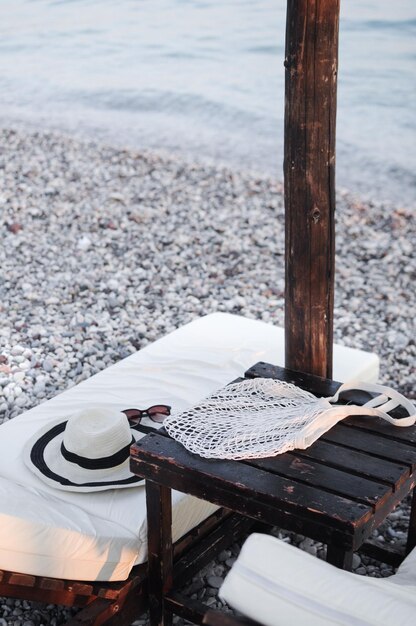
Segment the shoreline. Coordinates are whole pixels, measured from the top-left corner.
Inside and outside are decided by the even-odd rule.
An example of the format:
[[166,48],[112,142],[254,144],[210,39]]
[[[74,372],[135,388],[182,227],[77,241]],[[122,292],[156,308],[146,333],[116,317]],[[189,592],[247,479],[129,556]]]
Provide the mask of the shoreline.
[[[71,123],[67,120],[59,118],[53,121],[45,117],[36,118],[8,115],[4,122],[0,124],[0,129],[8,129],[29,135],[50,134],[63,138],[73,139],[82,143],[111,147],[116,150],[145,154],[154,154],[163,159],[173,159],[182,161],[189,166],[197,164],[202,167],[223,168],[249,176],[271,179],[283,184],[283,147],[276,146],[276,163],[273,167],[270,161],[265,162],[261,157],[262,167],[255,166],[256,159],[251,159],[230,155],[221,157],[217,155],[213,156],[199,150],[190,144],[186,148],[151,146],[142,148],[138,143],[138,136],[129,137],[125,130],[117,129],[111,130],[107,127],[95,125],[90,121],[82,125],[79,120]],[[394,164],[368,162],[368,180],[359,179],[349,172],[351,165],[345,154],[339,154],[347,148],[341,143],[337,148],[337,173],[336,190],[338,195],[346,196],[353,201],[411,208],[416,212],[416,183],[412,170],[401,171],[402,178],[398,178]],[[338,178],[345,178],[349,183],[338,184]],[[366,170],[365,159],[360,169]],[[360,161],[359,153],[356,158]],[[205,150],[210,149],[205,145]],[[389,184],[383,184],[387,180]]]
[[[200,315],[217,311],[231,312],[283,326],[284,236],[282,185],[269,176],[213,163],[202,163],[160,151],[123,149],[59,132],[0,129],[0,202],[3,245],[1,251],[0,324],[0,423],[53,396]],[[334,341],[377,353],[381,360],[380,380],[414,399],[416,386],[415,357],[416,260],[414,250],[416,227],[412,208],[378,202],[366,202],[342,190],[338,195],[336,285]],[[14,626],[58,625],[69,617],[65,611],[12,600],[10,605],[0,600],[0,618]],[[214,606],[216,589],[209,586],[208,578],[222,576],[239,548],[234,546],[189,585],[187,592],[211,598]],[[377,533],[378,540],[402,545],[408,507],[406,502]],[[354,570],[360,574],[386,576],[393,570],[357,555]],[[322,557],[323,547],[293,534],[280,532],[280,536]]]

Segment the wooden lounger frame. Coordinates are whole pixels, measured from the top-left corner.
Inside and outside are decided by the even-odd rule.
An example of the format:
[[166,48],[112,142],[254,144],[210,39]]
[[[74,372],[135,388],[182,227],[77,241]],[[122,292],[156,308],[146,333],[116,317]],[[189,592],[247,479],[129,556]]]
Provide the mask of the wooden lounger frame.
[[[66,623],[66,626],[77,626],[81,625],[98,626],[102,624],[123,625],[130,624],[147,609],[148,596],[147,589],[147,563],[134,567],[126,581],[116,582],[86,582],[36,576],[14,572],[0,570],[0,596],[11,597],[25,600],[64,605],[70,607],[81,607],[80,611]],[[224,509],[220,509],[175,543],[174,555],[183,580],[187,579],[207,564],[222,550],[243,535],[248,533],[253,522]]]

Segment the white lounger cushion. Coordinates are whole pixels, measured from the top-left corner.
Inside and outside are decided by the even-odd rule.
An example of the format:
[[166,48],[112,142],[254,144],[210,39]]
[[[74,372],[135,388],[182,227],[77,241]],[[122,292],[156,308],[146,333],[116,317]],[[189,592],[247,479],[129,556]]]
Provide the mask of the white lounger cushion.
[[416,611],[416,549],[402,564],[396,576],[384,579],[359,576],[336,568],[301,550],[268,535],[253,534],[246,541],[236,562],[227,576],[220,590],[220,597],[238,611],[266,626],[392,626],[408,626],[415,623]]
[[[281,349],[281,329],[259,322],[232,315],[217,313],[198,319],[63,393],[0,426],[0,568],[32,574],[82,580],[121,580],[126,578],[132,566],[147,559],[145,495],[143,487],[86,494],[58,491],[42,482],[22,463],[22,449],[26,440],[43,425],[58,418],[63,420],[72,413],[86,407],[105,404],[115,409],[144,408],[156,403],[167,403],[176,411],[182,411],[238,376],[259,360],[277,362],[276,355]],[[173,534],[175,540],[199,523],[216,509],[213,505],[176,492],[173,498]],[[364,379],[373,380],[377,376],[378,360],[376,356],[347,348],[335,347],[340,370],[352,377],[353,372]]]

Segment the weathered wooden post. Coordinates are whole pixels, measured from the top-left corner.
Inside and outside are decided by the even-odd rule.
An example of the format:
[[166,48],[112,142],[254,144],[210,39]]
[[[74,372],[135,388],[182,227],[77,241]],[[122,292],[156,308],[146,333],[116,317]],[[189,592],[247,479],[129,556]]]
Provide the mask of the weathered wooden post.
[[285,341],[286,367],[305,372],[332,378],[334,270],[335,150],[336,102],[338,51],[339,0],[288,0],[286,34],[285,125],[284,172],[286,235]]

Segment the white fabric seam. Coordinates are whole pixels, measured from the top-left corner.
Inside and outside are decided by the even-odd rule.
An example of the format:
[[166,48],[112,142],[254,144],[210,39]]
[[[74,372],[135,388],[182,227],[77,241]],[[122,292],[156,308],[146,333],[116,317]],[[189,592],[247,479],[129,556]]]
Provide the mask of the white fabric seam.
[[268,591],[280,596],[284,600],[313,612],[319,616],[323,616],[336,621],[343,626],[347,624],[350,626],[374,626],[371,622],[365,621],[360,618],[346,614],[339,610],[327,606],[292,589],[290,589],[258,573],[247,567],[237,560],[232,569],[248,581],[260,589]]

